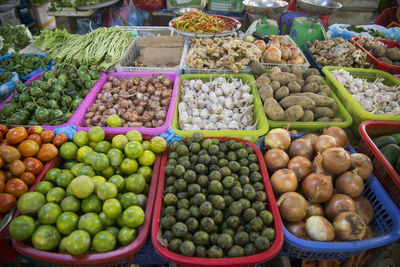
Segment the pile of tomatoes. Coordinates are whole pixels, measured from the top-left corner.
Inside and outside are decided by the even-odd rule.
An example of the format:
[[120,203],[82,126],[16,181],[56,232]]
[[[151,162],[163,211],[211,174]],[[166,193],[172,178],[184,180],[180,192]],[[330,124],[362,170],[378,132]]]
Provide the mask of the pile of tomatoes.
[[44,167],[44,163],[53,159],[58,155],[58,147],[68,141],[67,136],[62,133],[56,134],[50,130],[45,130],[39,126],[33,126],[27,130],[23,127],[17,127],[10,129],[6,126],[0,124],[0,219],[16,206],[19,197],[29,190],[29,187],[35,184],[37,177]]

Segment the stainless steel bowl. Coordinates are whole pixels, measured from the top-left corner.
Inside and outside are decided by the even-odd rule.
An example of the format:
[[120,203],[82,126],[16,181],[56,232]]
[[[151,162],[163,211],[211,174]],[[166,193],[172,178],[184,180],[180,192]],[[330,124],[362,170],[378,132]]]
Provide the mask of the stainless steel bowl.
[[175,10],[174,13],[179,16],[180,16],[188,12],[193,11],[199,11],[199,9],[197,8],[187,7],[183,7],[185,8],[180,8]]
[[331,0],[297,0],[297,7],[302,10],[308,13],[319,15],[330,15],[334,14],[337,10],[341,8],[342,6],[341,4],[335,1]]
[[280,15],[287,10],[288,6],[288,2],[276,0],[244,0],[243,3],[249,16],[251,20],[256,19],[258,19],[264,16],[265,16],[270,19],[273,19],[278,20]]

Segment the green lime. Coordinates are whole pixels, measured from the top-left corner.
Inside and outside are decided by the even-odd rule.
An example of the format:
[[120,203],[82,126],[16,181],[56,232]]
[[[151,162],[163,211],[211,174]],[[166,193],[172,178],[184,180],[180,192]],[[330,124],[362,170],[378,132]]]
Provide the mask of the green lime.
[[17,208],[20,212],[22,214],[30,214],[35,215],[38,211],[46,202],[45,196],[42,193],[38,192],[28,192],[24,194],[18,199],[17,206]]
[[131,141],[129,142],[128,142],[124,149],[125,154],[128,158],[135,159],[140,157],[143,152],[143,148],[142,144],[136,141]]
[[88,166],[84,163],[79,163],[75,164],[73,167],[72,165],[71,171],[73,175],[78,176],[78,172],[81,167],[86,166]]
[[125,181],[126,190],[133,193],[137,194],[141,193],[144,189],[146,184],[145,178],[140,174],[135,173],[126,178]]
[[103,211],[99,213],[99,216],[101,220],[104,227],[108,227],[114,225],[115,223],[115,219],[114,219],[107,217],[107,216]]
[[56,221],[58,217],[62,212],[60,206],[54,203],[46,203],[46,204],[42,206],[39,210],[37,215],[39,220],[41,224],[54,224]]
[[137,173],[143,175],[146,181],[146,182],[150,182],[152,177],[153,171],[151,167],[147,166],[141,166],[137,171]]
[[136,206],[139,205],[139,202],[137,197],[135,193],[131,192],[129,192],[124,194],[123,194],[121,198],[121,203],[124,209],[126,209],[132,206]]
[[72,196],[67,196],[67,197],[63,199],[60,206],[61,206],[63,212],[69,211],[74,212],[78,212],[80,208],[80,200],[74,196],[70,195]]
[[97,142],[90,141],[89,143],[89,147],[93,148],[94,149],[97,143]]
[[81,201],[81,210],[85,213],[95,212],[96,213],[100,212],[102,208],[102,203],[99,198],[95,195],[90,195],[90,196],[86,198]]
[[115,174],[115,168],[111,166],[110,166],[104,170],[100,171],[99,174],[108,179],[109,178]]
[[45,180],[51,182],[56,182],[57,177],[61,174],[61,170],[58,168],[53,168],[51,169],[47,172],[45,176]]
[[87,132],[83,131],[78,131],[74,134],[73,138],[73,142],[78,146],[81,147],[87,145],[88,145],[89,141],[89,137]]
[[57,247],[61,239],[61,235],[55,226],[49,225],[40,225],[33,234],[31,239],[32,241],[33,246],[37,249],[44,250],[52,250],[56,247]]
[[65,253],[69,252],[67,250],[66,243],[67,245],[68,236],[64,236],[61,240],[58,247],[60,253]]
[[112,147],[111,143],[107,141],[103,141],[105,140],[98,142],[95,146],[94,150],[97,152],[106,154]]
[[128,138],[125,136],[121,134],[114,136],[112,140],[112,147],[121,150],[123,150],[128,142]]
[[104,230],[108,232],[111,233],[116,237],[118,236],[119,230],[117,227],[110,226],[108,227]]
[[103,211],[106,215],[108,217],[114,219],[118,218],[118,217],[122,212],[122,208],[121,204],[118,199],[112,198],[106,200],[103,205]]
[[35,192],[38,192],[44,195],[46,195],[49,190],[55,186],[50,182],[48,181],[42,181],[40,182],[39,182],[35,188]]
[[77,152],[77,156],[76,159],[81,162],[84,162],[84,159],[87,154],[92,151],[93,151],[93,148],[90,147],[85,145],[85,146],[80,147]]
[[132,228],[136,228],[140,226],[144,221],[145,217],[144,211],[138,206],[132,206],[128,208],[123,212],[123,218],[127,226]]
[[150,150],[151,148],[151,142],[146,140],[145,139],[142,143],[142,145],[144,150]]
[[107,119],[107,125],[110,127],[121,127],[123,125],[123,121],[122,120],[118,115],[114,114],[112,115],[110,115]]
[[94,190],[94,183],[90,177],[83,175],[77,177],[73,179],[68,187],[73,195],[79,198],[85,198],[92,194]]
[[116,197],[118,192],[116,185],[110,182],[106,182],[104,183],[100,183],[100,184],[96,186],[96,192],[99,199],[104,200]]
[[102,171],[106,169],[110,166],[110,162],[106,154],[100,153],[98,153],[95,158],[94,161],[91,162],[91,164],[96,171]]
[[67,240],[66,243],[66,248],[69,253],[75,255],[85,254],[89,249],[91,245],[91,239],[89,233],[83,230],[76,230],[69,235]]
[[117,188],[118,192],[123,192],[125,189],[125,180],[122,176],[118,175],[114,175],[109,178],[108,182],[113,183]]
[[136,229],[133,229],[126,226],[125,226],[121,228],[118,234],[118,239],[121,244],[125,246],[133,242],[136,238],[138,233]]
[[96,151],[92,150],[85,154],[84,159],[83,157],[83,162],[86,164],[91,164],[95,159],[98,153]]
[[149,150],[145,150],[138,159],[138,160],[141,165],[148,166],[152,165],[155,161],[155,156],[154,152],[153,152]]
[[65,197],[66,193],[64,189],[60,187],[55,187],[53,188],[52,188],[47,192],[46,197],[47,202],[55,203],[57,204],[61,203],[61,202]]
[[92,177],[92,180],[95,185],[95,189],[97,186],[98,185],[102,183],[105,183],[106,181],[106,179],[104,177],[100,176],[96,176]]
[[17,240],[26,240],[31,237],[31,236],[34,232],[36,228],[35,220],[31,217],[26,215],[21,215],[11,221],[9,228],[9,232],[12,237]]
[[57,177],[56,181],[58,186],[63,188],[67,188],[68,186],[75,177],[72,173],[73,172],[61,172],[61,174]]
[[165,151],[167,147],[167,143],[165,139],[161,137],[156,136],[151,139],[151,151],[153,151],[155,153],[161,153]]
[[95,142],[99,142],[103,140],[104,140],[105,136],[105,132],[104,131],[101,127],[95,126],[90,129],[88,134],[89,138],[89,140]]
[[61,214],[60,214],[57,219],[56,222],[57,230],[64,235],[68,235],[75,230],[76,230],[78,224],[79,216],[72,212],[65,212]]
[[73,166],[79,162],[74,160],[73,160],[69,160],[65,162],[64,163],[64,168],[66,168],[62,171],[69,170],[73,167],[71,166]]
[[83,166],[78,169],[77,174],[76,176],[87,175],[85,176],[94,177],[96,175],[95,170],[94,171],[93,167],[89,166]]
[[89,234],[93,236],[102,230],[103,225],[98,214],[91,212],[92,213],[87,213],[81,216],[78,223],[78,229],[87,231]]
[[76,158],[78,147],[77,145],[71,142],[66,142],[61,146],[59,151],[62,158],[66,160],[72,160]]
[[108,159],[109,157],[110,165],[115,167],[120,165],[123,159],[124,159],[124,155],[122,151],[116,148],[111,148],[107,153]]
[[120,167],[121,172],[127,175],[128,175],[132,174],[136,172],[138,168],[138,164],[136,160],[134,159],[125,158],[121,163],[119,167]]
[[113,234],[106,231],[102,231],[98,233],[97,233],[93,239],[93,247],[96,252],[105,252],[110,251],[114,249],[116,244],[116,238]]
[[129,141],[136,141],[140,143],[142,142],[142,135],[139,131],[135,130],[130,130],[132,131],[127,132],[125,136],[127,137]]

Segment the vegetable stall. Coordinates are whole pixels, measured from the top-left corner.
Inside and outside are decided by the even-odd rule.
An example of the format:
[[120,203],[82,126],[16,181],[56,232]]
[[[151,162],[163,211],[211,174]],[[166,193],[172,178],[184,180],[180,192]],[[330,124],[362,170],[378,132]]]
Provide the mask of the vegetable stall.
[[[166,26],[132,27],[98,27],[85,34],[70,33],[67,29],[43,30],[31,38],[23,26],[1,25],[0,84],[0,264],[39,266],[78,266],[87,265],[128,266],[132,264],[170,264],[186,266],[254,266],[260,264],[286,266],[372,266],[388,263],[378,255],[383,253],[394,262],[400,245],[400,117],[400,45],[389,30],[359,25],[331,26],[329,31],[313,16],[293,18],[293,24],[287,29],[278,24],[287,14],[285,1],[271,1],[271,5],[263,6],[260,1],[244,1],[240,11],[252,20],[252,25],[243,25],[227,13],[214,14],[212,9],[219,6],[211,0],[207,9],[186,9]],[[337,2],[298,0],[298,8],[315,15],[331,15],[341,7]],[[71,8],[69,1],[55,1],[51,9]],[[277,12],[276,20],[262,18],[268,10]],[[33,53],[19,52],[31,43],[38,50]],[[77,8],[89,2],[75,1]]]

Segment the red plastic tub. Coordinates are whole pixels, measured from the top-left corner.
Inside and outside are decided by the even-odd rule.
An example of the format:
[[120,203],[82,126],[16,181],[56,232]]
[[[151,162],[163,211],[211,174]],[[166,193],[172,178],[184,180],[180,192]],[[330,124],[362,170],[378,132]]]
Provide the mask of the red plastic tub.
[[360,143],[358,147],[358,151],[367,155],[372,161],[374,169],[374,173],[384,188],[389,194],[400,209],[400,175],[386,159],[372,140],[372,139],[377,137],[396,133],[400,133],[400,122],[396,121],[388,121],[368,120],[359,125],[359,131],[361,135]]
[[276,235],[271,247],[267,251],[250,256],[235,258],[228,258],[216,259],[208,258],[188,257],[170,251],[159,242],[160,238],[160,225],[163,193],[165,185],[165,176],[164,169],[167,163],[169,148],[163,153],[161,161],[160,174],[158,190],[155,201],[153,221],[152,222],[152,240],[155,250],[165,259],[176,264],[188,266],[228,266],[232,267],[237,266],[247,266],[269,261],[278,254],[282,247],[283,241],[283,228],[281,219],[272,188],[270,183],[268,174],[262,153],[255,144],[242,139],[225,137],[205,137],[208,138],[216,138],[224,141],[233,140],[241,142],[248,146],[252,147],[258,159],[258,163],[260,167],[260,172],[263,178],[263,183],[268,200],[268,207],[274,218],[273,225]]
[[[48,262],[63,264],[63,266],[130,266],[137,252],[146,242],[149,232],[155,197],[158,181],[161,159],[161,155],[156,155],[156,158],[153,169],[153,175],[151,181],[145,212],[145,220],[140,229],[138,237],[130,244],[119,248],[115,250],[103,253],[98,253],[74,256],[69,254],[65,254],[40,250],[36,249],[29,245],[11,238],[12,245],[19,253],[32,258]],[[53,169],[61,164],[61,158],[57,158],[58,160],[52,165]],[[106,136],[107,140],[115,135],[107,134]],[[143,136],[143,140],[150,140],[151,138],[147,136]],[[17,211],[14,218],[21,214]]]
[[84,122],[87,111],[97,99],[97,95],[102,91],[103,86],[108,80],[109,76],[114,76],[118,78],[139,77],[150,77],[155,74],[162,74],[169,78],[169,79],[173,81],[173,89],[171,99],[168,110],[165,122],[162,126],[154,128],[138,127],[140,128],[128,127],[102,127],[106,134],[122,134],[126,133],[131,130],[137,130],[143,134],[149,135],[153,135],[162,133],[168,130],[171,125],[175,107],[179,92],[180,81],[180,77],[177,73],[149,72],[116,72],[105,75],[103,79],[96,83],[96,84],[88,95],[85,99],[85,102],[79,110],[79,114],[74,122],[77,126],[77,130],[82,130],[87,131],[92,127],[85,127]]
[[[381,61],[376,58],[368,51],[357,42],[357,40],[361,37],[357,36],[353,36],[350,41],[358,48],[365,52],[377,69],[389,72],[390,73],[400,73],[400,66],[393,65],[385,63]],[[378,41],[382,42],[386,47],[391,48],[396,47],[400,49],[400,43],[392,40],[382,39],[378,39]]]

